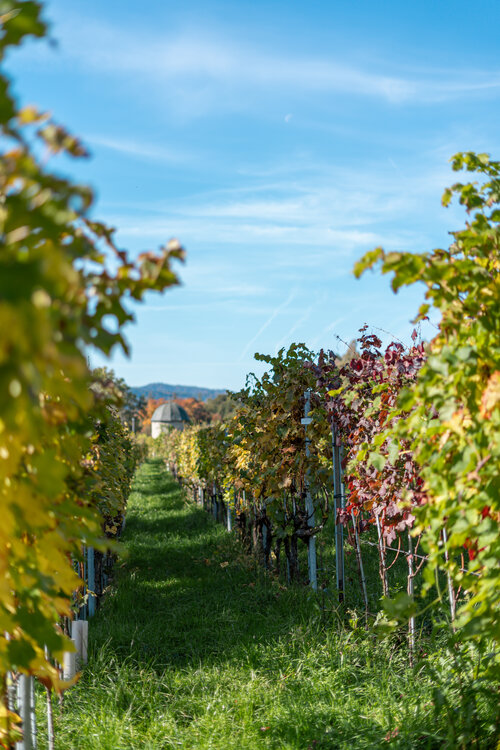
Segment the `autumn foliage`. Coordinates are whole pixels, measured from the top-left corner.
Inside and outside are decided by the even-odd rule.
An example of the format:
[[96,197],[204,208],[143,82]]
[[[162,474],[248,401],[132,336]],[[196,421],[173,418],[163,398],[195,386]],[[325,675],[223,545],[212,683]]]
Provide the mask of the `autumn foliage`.
[[[64,652],[72,648],[58,624],[62,616],[72,616],[73,592],[81,585],[71,560],[81,558],[83,545],[104,549],[109,545],[104,532],[114,535],[115,519],[121,515],[133,465],[128,434],[119,427],[104,388],[97,387],[87,361],[88,350],[107,356],[117,346],[128,352],[122,326],[133,319],[125,300],[140,300],[147,291],[164,289],[178,281],[171,267],[173,258],[182,259],[184,250],[173,240],[158,253],[144,253],[134,263],[114,242],[112,229],[88,217],[94,199],[91,190],[68,181],[49,169],[50,157],[61,153],[74,158],[87,155],[81,142],[35,107],[19,109],[10,81],[2,68],[0,75],[0,124],[2,145],[0,179],[0,500],[2,510],[0,528],[0,746],[10,746],[17,717],[8,708],[7,673],[18,672],[36,676],[46,687],[61,690],[67,687],[46,650],[61,664]],[[43,37],[46,32],[39,2],[8,0],[2,3],[0,61],[27,36]]]
[[394,421],[406,418],[404,412],[395,411],[401,391],[413,385],[426,358],[422,343],[414,344],[409,348],[398,342],[392,342],[382,351],[382,341],[375,335],[368,333],[365,325],[356,344],[361,353],[339,367],[333,355],[320,354],[318,364],[311,366],[317,377],[317,387],[324,395],[329,418],[334,422],[341,437],[345,455],[345,480],[348,490],[348,504],[339,514],[339,520],[345,524],[350,523],[352,510],[359,521],[360,530],[377,519],[387,544],[393,543],[397,535],[412,527],[415,519],[411,508],[424,502],[423,483],[408,440],[402,443],[385,437],[384,432]]

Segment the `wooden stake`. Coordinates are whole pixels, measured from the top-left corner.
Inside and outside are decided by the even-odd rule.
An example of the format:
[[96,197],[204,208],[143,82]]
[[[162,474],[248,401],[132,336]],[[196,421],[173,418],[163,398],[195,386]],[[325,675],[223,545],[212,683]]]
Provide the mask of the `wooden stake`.
[[356,559],[357,559],[358,568],[362,589],[365,608],[365,622],[367,622],[369,609],[367,592],[366,581],[365,577],[358,532],[357,529],[356,519],[352,510],[351,515],[353,525],[355,540]]
[[[447,580],[450,609],[452,628],[454,632],[455,630],[454,622],[456,614],[456,596],[454,591],[452,582],[451,575],[447,568]],[[446,563],[450,562],[449,561],[448,544],[448,540],[447,533],[445,528],[443,528],[442,533],[444,548],[444,554]]]
[[[414,578],[413,555],[413,544],[410,532],[408,530],[408,550],[409,554],[407,556],[408,568],[407,591],[409,596],[413,597],[414,593]],[[410,664],[413,668],[415,645],[415,617],[412,615],[409,620],[409,642]]]
[[389,595],[388,576],[387,572],[386,561],[385,545],[382,534],[380,520],[377,512],[375,515],[378,537],[379,559],[379,570],[383,588],[383,595],[387,598]]

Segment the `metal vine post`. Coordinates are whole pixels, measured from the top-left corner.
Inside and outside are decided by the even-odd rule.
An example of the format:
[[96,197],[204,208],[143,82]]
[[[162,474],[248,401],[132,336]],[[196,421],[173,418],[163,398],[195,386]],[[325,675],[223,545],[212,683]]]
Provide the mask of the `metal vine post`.
[[[312,533],[308,538],[308,558],[309,580],[311,588],[316,591],[317,589],[317,570],[316,541],[315,537]],[[304,394],[305,401],[304,408],[304,417],[300,423],[304,425],[305,433],[305,449],[306,459],[310,458],[310,441],[307,429],[313,418],[309,417],[311,390],[306,390]],[[305,482],[307,523],[309,528],[313,529],[315,525],[315,519],[314,506],[310,492],[309,469],[307,465]]]

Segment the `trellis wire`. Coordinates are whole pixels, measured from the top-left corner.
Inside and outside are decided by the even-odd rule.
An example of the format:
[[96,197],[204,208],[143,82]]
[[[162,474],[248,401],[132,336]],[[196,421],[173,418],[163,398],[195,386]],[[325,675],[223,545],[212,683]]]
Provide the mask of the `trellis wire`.
[[[429,559],[427,555],[421,555],[414,552],[411,553],[398,547],[398,548],[386,545],[385,548],[386,551],[393,551],[399,554],[407,556],[412,553],[413,558],[417,558],[423,561],[427,561]],[[372,546],[378,548],[378,543],[372,542],[373,541],[361,538],[360,541],[361,544]],[[458,569],[462,572],[472,575],[478,576],[480,574],[476,571],[471,571],[466,568],[462,566]],[[393,563],[387,568],[389,570]],[[445,557],[446,560],[446,554]]]
[[[361,552],[361,545],[376,547],[379,553],[379,562],[384,596],[389,596],[388,572],[401,554],[406,557],[408,569],[407,582],[407,594],[413,598],[415,591],[414,580],[428,557],[414,551],[411,530],[407,530],[408,550],[403,549],[401,545],[401,537],[398,537],[398,548],[387,545],[384,541],[378,516],[375,517],[378,541],[374,542],[360,537],[355,516],[351,510],[351,519],[353,526],[354,542],[366,617],[370,616],[365,573]],[[345,492],[343,484],[340,451],[334,430],[332,430],[334,496],[334,505],[336,521],[338,510],[345,507]],[[345,588],[344,579],[344,551],[338,540],[343,538],[343,524],[337,521],[335,525],[336,553],[336,569],[337,589],[340,602],[344,601]],[[225,524],[228,532],[234,531],[231,516],[231,504],[221,501],[223,513],[220,513],[216,484],[212,484],[211,505],[208,509],[213,512],[215,520]],[[410,664],[414,660],[416,636],[416,626],[415,615],[409,617],[408,630],[408,641]],[[450,578],[448,572],[448,594],[452,623],[455,616],[456,596],[450,584]],[[262,522],[261,539],[263,550],[267,550],[267,525]],[[317,591],[317,561],[313,569],[316,574],[316,587],[312,584],[310,558],[308,553],[309,571],[309,583]],[[448,561],[446,529],[443,529],[443,543],[445,560]],[[252,494],[253,523],[256,528],[257,512],[255,500]],[[234,512],[238,513],[239,497],[233,488]],[[396,553],[393,561],[387,567],[386,556],[388,551]],[[290,562],[285,555],[287,580],[290,584]],[[283,493],[283,502],[285,524],[287,519],[286,493]],[[199,487],[198,496],[204,504],[204,489]],[[243,502],[246,507],[246,491],[242,490]],[[417,568],[413,565],[415,558],[421,561]],[[302,421],[307,429],[309,422]],[[461,566],[460,570],[471,573]],[[309,541],[315,540],[313,535]],[[310,447],[306,444],[306,450]]]
[[[410,552],[400,548],[397,548],[390,546],[385,545],[385,551],[393,551],[400,554],[407,556],[411,554],[414,558],[418,558],[422,560],[428,560],[428,555],[421,555],[414,552]],[[378,543],[365,539],[361,538],[359,543],[366,545],[375,547],[379,547]]]
[[[354,544],[364,604],[366,619],[369,614],[369,606],[365,573],[361,551],[362,545],[376,547],[378,551],[380,576],[384,596],[390,596],[388,573],[401,555],[405,557],[408,569],[407,578],[407,593],[412,598],[415,593],[415,579],[428,557],[414,551],[411,530],[407,530],[408,551],[402,548],[401,536],[398,536],[398,548],[387,545],[383,535],[379,516],[375,513],[375,522],[377,530],[377,543],[361,537],[354,512],[351,510]],[[335,520],[335,575],[339,602],[344,603],[345,597],[344,531],[342,523],[339,519],[339,511],[345,509],[345,489],[343,481],[341,440],[334,422],[332,420],[332,454],[333,500]],[[233,530],[231,503],[222,503],[222,515],[220,511],[215,481],[211,498],[211,509],[215,519],[225,523],[228,532]],[[317,578],[316,536],[312,533],[308,538],[308,561],[309,583],[316,592],[318,587]],[[304,417],[301,421],[305,429],[305,446],[306,458],[310,457],[310,440],[308,434],[308,427],[311,423],[310,410],[310,391],[305,391]],[[306,473],[305,485],[307,524],[311,530],[315,525],[315,512],[310,490],[310,477]],[[416,628],[415,615],[409,617],[408,632],[408,639],[410,662],[413,663],[415,650]],[[454,592],[449,571],[447,571],[448,595],[452,624],[455,618],[456,604],[458,593]],[[253,543],[257,541],[257,525],[258,519],[255,499],[252,494],[252,500],[250,512],[253,517]],[[268,531],[267,524],[260,519],[260,540],[266,556]],[[449,562],[446,530],[444,528],[442,534],[445,561]],[[288,518],[287,499],[285,491],[283,497],[284,520],[286,525]],[[291,581],[290,561],[285,554],[287,582]],[[234,513],[238,513],[239,497],[233,489]],[[387,552],[395,552],[395,557],[387,566]],[[294,495],[291,499],[294,516],[296,511]],[[242,490],[243,502],[246,508],[246,490]],[[465,569],[463,562],[460,571],[471,573]],[[414,563],[417,559],[421,561],[419,565],[415,567]],[[279,563],[279,549],[276,554]],[[475,575],[480,575],[475,571],[471,571]],[[201,492],[203,504],[203,489]]]

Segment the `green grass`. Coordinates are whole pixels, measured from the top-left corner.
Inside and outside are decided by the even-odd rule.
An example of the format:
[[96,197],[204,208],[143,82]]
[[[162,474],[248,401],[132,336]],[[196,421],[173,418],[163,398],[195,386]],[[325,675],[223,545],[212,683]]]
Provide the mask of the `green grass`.
[[[303,586],[285,588],[242,551],[236,536],[230,535],[203,510],[186,501],[184,493],[165,473],[160,462],[147,462],[139,470],[130,499],[123,543],[128,555],[117,563],[114,581],[90,627],[90,659],[79,683],[65,694],[63,710],[55,709],[56,747],[60,750],[91,748],[106,750],[184,748],[219,750],[266,748],[313,749],[332,748],[423,748],[460,747],[450,739],[449,720],[459,704],[452,704],[457,691],[447,693],[449,712],[435,710],[432,678],[409,669],[405,644],[395,639],[381,643],[363,628],[345,625],[333,606],[322,610],[320,599]],[[45,741],[43,719],[39,718],[41,747]],[[494,747],[481,739],[477,747]],[[441,670],[445,684],[446,665]]]

